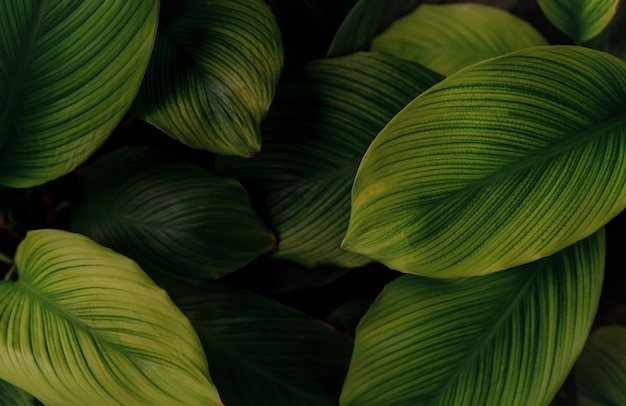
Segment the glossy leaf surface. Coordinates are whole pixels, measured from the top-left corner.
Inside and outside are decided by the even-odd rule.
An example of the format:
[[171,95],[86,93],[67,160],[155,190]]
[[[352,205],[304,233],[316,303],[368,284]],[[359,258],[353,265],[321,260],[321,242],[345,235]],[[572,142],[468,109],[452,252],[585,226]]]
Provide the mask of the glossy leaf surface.
[[604,229],[590,237],[552,256],[518,268],[481,277],[452,279],[436,279],[405,275],[387,285],[362,319],[356,330],[355,347],[341,399],[342,406],[387,404],[392,405],[509,405],[513,406],[548,405],[568,375],[583,347],[595,316],[602,288],[605,255]]
[[372,41],[370,49],[420,63],[437,72],[447,76],[468,65],[522,48],[547,44],[546,39],[527,22],[506,11],[494,7],[471,3],[454,3],[452,4],[423,4],[408,15],[396,21]]
[[150,64],[133,110],[140,118],[158,127],[172,137],[191,147],[228,155],[251,156],[261,149],[259,126],[269,107],[282,69],[283,55],[280,31],[269,6],[262,0],[216,0],[212,1],[192,0],[182,2],[170,0],[166,10],[171,14],[162,19]]
[[452,277],[488,274],[546,257],[593,233],[624,209],[626,198],[626,63],[609,54],[576,46],[544,46],[521,50],[471,66],[447,78],[418,97],[389,122],[370,146],[362,161],[353,186],[351,219],[343,244],[344,249],[372,258],[395,270],[435,277]]
[[326,324],[267,298],[245,291],[215,283],[203,285],[173,292],[173,299],[191,321],[202,341],[211,367],[211,374],[226,405],[309,405],[313,406],[336,405],[340,390],[347,370],[353,343],[349,337],[339,333]]
[[104,156],[81,172],[82,200],[71,219],[71,230],[87,235],[102,244],[132,258],[160,284],[176,284],[217,278],[236,270],[274,248],[273,234],[256,215],[247,193],[236,180],[219,176],[170,154],[145,147],[126,147]]
[[86,160],[107,138],[129,108],[137,92],[150,57],[157,25],[158,0],[111,2],[3,0],[0,5],[0,112],[0,184],[12,187],[29,187],[41,184],[66,174]]
[[440,76],[419,65],[377,53],[363,52],[347,56],[314,61],[284,80],[277,92],[276,98],[263,126],[264,152],[250,161],[220,156],[216,161],[218,170],[258,189],[264,200],[268,219],[278,238],[278,248],[274,256],[303,264],[310,267],[329,264],[347,267],[361,266],[370,260],[338,249],[347,227],[350,210],[350,190],[360,159],[370,143],[387,122],[410,101],[439,80]]
[[201,344],[189,321],[172,302],[166,292],[155,285],[135,263],[81,235],[59,230],[38,230],[29,232],[18,248],[15,259],[18,275],[17,281],[0,281],[0,378],[29,392],[46,405],[181,405],[221,405],[217,392],[209,379],[206,361]]
[[575,43],[580,44],[593,38],[597,35],[608,25],[615,14],[621,0],[538,0],[537,2],[543,12],[550,21],[560,30],[571,38]]

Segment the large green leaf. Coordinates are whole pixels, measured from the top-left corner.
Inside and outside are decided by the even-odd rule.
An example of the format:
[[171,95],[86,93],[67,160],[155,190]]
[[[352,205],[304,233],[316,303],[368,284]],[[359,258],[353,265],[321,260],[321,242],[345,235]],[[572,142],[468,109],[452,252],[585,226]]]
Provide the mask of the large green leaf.
[[591,39],[600,33],[610,22],[616,12],[621,0],[537,0],[537,2],[543,12],[553,25],[574,40],[575,43],[580,44]]
[[15,259],[18,275],[17,281],[0,281],[0,378],[27,391],[47,405],[221,405],[216,389],[209,379],[206,361],[200,341],[188,320],[173,303],[165,291],[156,286],[134,262],[104,247],[81,235],[59,230],[37,230],[29,232],[18,248]]
[[44,183],[70,172],[89,157],[111,133],[131,104],[137,92],[150,57],[157,25],[158,1],[65,1],[3,0],[0,5],[0,112],[0,184],[13,187],[28,187]]
[[526,263],[552,254],[596,231],[626,207],[626,95],[626,63],[606,53],[575,46],[540,46],[513,52],[466,68],[423,93],[391,120],[372,143],[361,162],[352,191],[352,214],[343,245],[346,249],[372,258],[395,270],[436,277],[450,277],[486,274]]
[[424,0],[395,0],[391,2],[387,0],[359,0],[351,10],[339,28],[332,41],[327,54],[328,57],[333,57],[340,56],[367,50],[372,39],[394,21],[398,18],[408,13],[420,5]]
[[602,288],[605,252],[604,229],[592,236],[552,256],[518,268],[481,277],[454,279],[436,279],[406,275],[388,284],[358,325],[351,364],[341,398],[342,406],[357,405],[478,405],[537,406],[548,405],[568,375],[583,347],[595,316]]
[[326,324],[267,298],[248,292],[215,283],[172,292],[172,298],[190,319],[201,339],[210,364],[211,374],[226,405],[279,405],[310,406],[336,405],[352,351],[352,341],[349,337],[339,333]]
[[247,193],[236,180],[219,176],[170,154],[145,147],[125,147],[101,157],[81,173],[82,199],[71,218],[71,229],[89,236],[100,243],[132,258],[161,285],[185,282],[196,282],[220,277],[239,268],[271,250],[275,244],[273,234],[262,222],[253,209]]
[[151,61],[139,94],[132,108],[139,117],[161,129],[172,137],[192,147],[229,155],[250,156],[261,149],[259,126],[270,105],[283,66],[283,54],[280,30],[268,5],[262,0],[191,0],[185,1],[167,0],[163,8],[169,14],[162,17]]
[[587,342],[575,366],[575,373],[580,405],[593,404],[611,406],[626,405],[626,327],[615,325],[599,327],[591,333]]
[[34,398],[29,394],[5,381],[0,380],[0,406],[33,406],[34,402]]
[[279,243],[274,257],[292,260],[310,267],[329,264],[347,267],[359,266],[371,261],[360,256],[340,251],[339,246],[347,227],[350,210],[350,189],[361,158],[370,143],[389,120],[409,102],[423,91],[440,80],[440,76],[417,64],[372,52],[361,52],[347,56],[313,61],[283,80],[263,126],[264,152],[250,161],[229,157],[218,157],[216,164],[219,171],[235,177],[260,189],[271,227],[277,234]]
[[506,11],[494,7],[471,3],[457,3],[438,5],[424,4],[408,15],[396,21],[373,40],[370,49],[418,62],[443,75],[449,75],[470,64],[522,48],[547,44],[546,40],[527,22]]

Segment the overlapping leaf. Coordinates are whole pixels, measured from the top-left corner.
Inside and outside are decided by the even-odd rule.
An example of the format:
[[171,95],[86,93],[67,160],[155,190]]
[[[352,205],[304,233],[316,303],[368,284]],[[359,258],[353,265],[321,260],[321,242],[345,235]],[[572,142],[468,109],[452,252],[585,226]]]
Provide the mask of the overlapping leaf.
[[250,156],[261,149],[259,126],[269,107],[282,69],[283,53],[279,28],[269,7],[263,0],[216,0],[212,1],[192,0],[181,2],[172,0],[164,2],[164,9],[170,14],[162,17],[151,61],[133,110],[139,117],[161,129],[172,137],[192,147],[229,155]]
[[33,397],[29,394],[5,381],[0,380],[0,406],[34,406],[34,401]]
[[284,80],[277,92],[276,98],[263,125],[264,152],[251,160],[217,157],[217,169],[261,189],[269,221],[278,238],[278,249],[274,255],[279,258],[289,259],[311,267],[326,264],[350,267],[362,265],[369,261],[362,257],[340,251],[339,245],[347,227],[350,209],[350,190],[360,159],[370,143],[387,122],[392,117],[410,101],[439,80],[440,76],[417,64],[376,53],[362,52],[347,56],[314,61]]
[[626,87],[626,63],[609,54],[576,46],[544,46],[524,49],[468,67],[436,85],[418,97],[389,122],[373,142],[362,160],[352,191],[352,216],[343,244],[345,249],[370,257],[396,270],[436,277],[468,276],[495,272],[548,256],[593,233],[626,207]]
[[0,184],[12,187],[28,187],[44,183],[63,175],[74,169],[91,155],[111,133],[131,104],[137,92],[150,57],[157,25],[158,0],[105,2],[5,0],[0,3],[0,111]]
[[29,232],[18,248],[15,259],[18,273],[17,281],[0,281],[0,378],[27,391],[48,405],[221,405],[216,389],[209,379],[205,356],[199,339],[188,320],[172,302],[166,292],[155,285],[133,261],[97,244],[84,236],[59,230],[38,230]]
[[420,6],[408,15],[396,21],[382,33],[373,39],[370,49],[418,62],[443,75],[449,75],[468,65],[522,48],[547,44],[546,40],[527,22],[505,11],[494,7],[471,3],[458,3],[452,4],[435,5],[425,4]]
[[592,332],[575,366],[575,374],[580,405],[596,404],[601,405],[621,405],[626,404],[626,327],[617,325],[600,327]]
[[548,405],[568,375],[583,347],[595,316],[602,288],[605,253],[603,229],[588,238],[552,256],[518,268],[481,277],[454,279],[435,279],[406,275],[388,284],[357,327],[354,351],[341,399],[342,406],[380,405],[507,405],[511,406]]
[[100,243],[132,258],[160,284],[176,284],[184,281],[195,282],[220,277],[239,268],[272,249],[274,245],[273,233],[263,224],[254,211],[247,193],[236,180],[219,176],[172,155],[145,147],[126,147],[106,155],[90,165],[81,174],[82,200],[71,219],[71,229],[89,236]]
[[591,39],[597,35],[608,25],[615,14],[621,0],[537,0],[538,4],[545,15],[557,28],[574,40],[575,43],[580,44]]
[[335,331],[326,324],[264,297],[216,283],[212,283],[172,292],[173,299],[190,319],[201,339],[210,364],[212,376],[226,405],[309,405],[313,406],[336,405],[340,390],[347,370],[352,348],[352,339]]

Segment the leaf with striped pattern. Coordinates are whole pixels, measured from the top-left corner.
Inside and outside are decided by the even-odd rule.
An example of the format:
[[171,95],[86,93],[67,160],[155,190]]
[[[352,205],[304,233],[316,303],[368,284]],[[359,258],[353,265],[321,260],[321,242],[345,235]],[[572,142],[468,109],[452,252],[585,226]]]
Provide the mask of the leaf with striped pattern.
[[505,405],[509,406],[548,405],[567,377],[583,347],[593,322],[601,294],[604,272],[605,250],[605,236],[602,230],[552,256],[518,268],[480,277],[453,279],[434,279],[406,274],[387,285],[358,324],[351,364],[341,396],[341,406],[382,405],[440,406],[459,405]]
[[595,37],[609,24],[616,12],[620,4],[621,0],[537,0],[538,5],[549,20],[553,24],[561,31],[573,39],[576,44],[581,44]]
[[347,227],[350,209],[350,190],[360,159],[370,143],[391,117],[420,93],[440,80],[440,76],[417,64],[372,52],[361,52],[346,56],[313,61],[288,77],[282,82],[263,126],[264,152],[250,161],[227,157],[218,157],[216,161],[217,170],[259,189],[271,228],[278,234],[278,248],[273,256],[294,261],[310,267],[329,264],[347,267],[361,266],[370,261],[362,257],[339,250],[339,245]]
[[159,128],[175,139],[191,147],[226,155],[251,156],[261,149],[259,126],[266,114],[274,94],[283,67],[283,52],[280,31],[269,6],[262,0],[191,0],[185,1],[169,0],[163,2],[162,16],[153,54],[147,73],[133,108],[137,116]]
[[125,147],[102,157],[87,167],[80,175],[82,198],[72,215],[70,224],[72,231],[83,233],[101,244],[111,248],[135,260],[161,286],[170,286],[183,283],[195,283],[219,277],[236,270],[273,249],[275,244],[273,233],[267,228],[256,214],[247,193],[235,179],[218,176],[173,155],[145,147]]
[[12,385],[5,381],[0,379],[0,406],[34,406],[34,399],[31,395],[24,391]]
[[15,258],[18,280],[0,281],[0,378],[29,392],[46,405],[221,405],[217,391],[210,380],[205,355],[198,337],[188,320],[174,304],[165,291],[158,287],[133,261],[97,244],[85,236],[64,231],[43,229],[29,232],[18,247]]
[[358,170],[352,192],[352,215],[342,247],[381,262],[394,270],[434,277],[457,277],[492,273],[546,257],[595,232],[626,207],[626,63],[607,53],[576,46],[542,46],[517,51],[470,66],[449,77],[419,96],[389,122],[369,147]]
[[618,325],[607,325],[598,328],[592,332],[575,366],[575,375],[579,401],[580,406],[597,405],[617,406],[626,404],[626,327]]
[[546,40],[527,22],[506,11],[494,7],[470,3],[457,3],[453,4],[423,4],[408,15],[396,21],[383,32],[374,38],[370,46],[371,50],[385,53],[417,62],[443,75],[449,75],[468,65],[522,48],[547,44]]
[[0,185],[23,188],[38,185],[66,174],[86,160],[107,138],[129,108],[137,92],[150,57],[156,31],[159,4],[157,0],[135,1],[66,1],[2,0],[0,4],[0,111]]

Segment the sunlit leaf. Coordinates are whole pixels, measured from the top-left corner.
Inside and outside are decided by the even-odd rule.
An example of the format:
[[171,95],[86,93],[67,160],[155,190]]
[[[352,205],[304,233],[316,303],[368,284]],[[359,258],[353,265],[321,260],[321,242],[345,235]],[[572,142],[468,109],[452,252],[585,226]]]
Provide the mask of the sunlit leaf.
[[538,45],[547,45],[546,39],[527,22],[506,11],[494,7],[471,3],[455,3],[451,4],[424,4],[408,15],[396,21],[373,40],[370,49],[420,63],[443,75],[449,75],[468,65],[515,50]]
[[2,0],[0,7],[0,184],[12,187],[28,187],[41,184],[66,174],[86,160],[106,139],[129,108],[137,92],[150,57],[157,25],[158,1],[64,1]]
[[18,280],[0,282],[0,378],[27,391],[47,405],[221,405],[217,392],[209,379],[206,359],[199,339],[188,320],[172,302],[166,292],[155,285],[135,263],[81,235],[59,230],[38,230],[29,232],[18,248],[15,259]]
[[418,97],[389,122],[370,146],[361,163],[352,191],[352,212],[343,247],[348,250],[372,258],[395,270],[435,277],[470,276],[500,271],[550,255],[595,232],[626,207],[626,93],[626,63],[609,54],[577,46],[541,46],[517,51],[473,65],[447,78]]
[[236,270],[274,248],[273,234],[256,215],[247,193],[236,180],[219,176],[170,154],[145,147],[125,147],[104,156],[87,167],[80,175],[82,199],[71,218],[71,229],[89,236],[100,243],[132,258],[161,285],[214,279]]
[[156,126],[174,138],[192,147],[227,155],[250,156],[261,149],[259,126],[270,105],[283,66],[283,52],[279,28],[269,7],[263,0],[190,0],[184,1],[170,0],[164,2],[161,20],[151,61],[133,110],[140,118]]
[[560,30],[574,40],[575,43],[580,44],[591,39],[600,33],[609,23],[615,14],[621,0],[537,0],[538,5],[549,20],[553,24]]
[[506,405],[511,406],[548,405],[568,375],[583,347],[595,316],[602,288],[605,253],[604,229],[592,236],[552,256],[518,268],[481,277],[454,279],[434,279],[410,275],[403,276],[387,285],[357,327],[354,351],[341,399],[342,406],[381,405]]

